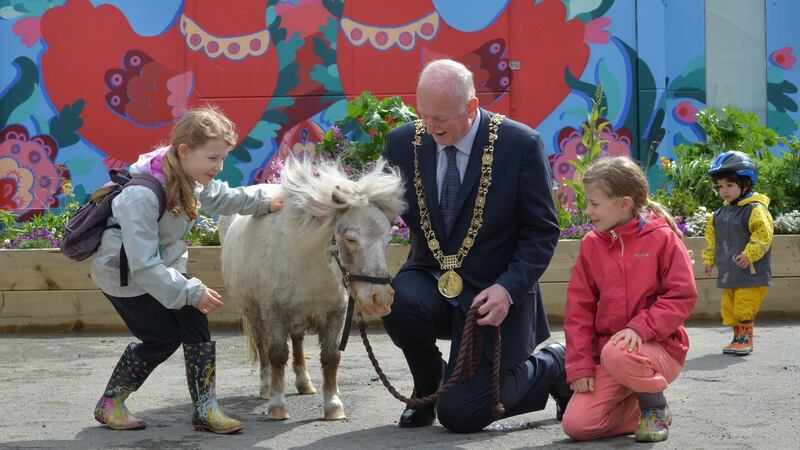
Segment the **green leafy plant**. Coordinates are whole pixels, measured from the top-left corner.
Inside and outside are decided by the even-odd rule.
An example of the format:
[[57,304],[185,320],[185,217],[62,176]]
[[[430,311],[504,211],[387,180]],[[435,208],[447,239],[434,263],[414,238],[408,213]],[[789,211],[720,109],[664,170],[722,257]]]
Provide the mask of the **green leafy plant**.
[[348,102],[347,113],[346,117],[335,122],[334,126],[325,133],[322,141],[317,144],[316,153],[340,159],[344,165],[349,166],[355,171],[359,171],[365,165],[379,158],[385,145],[386,137],[391,130],[399,126],[417,119],[413,108],[405,104],[400,97],[395,96],[378,99],[368,91],[364,91],[360,96]]
[[202,211],[194,225],[184,237],[184,239],[189,245],[196,246],[216,246],[220,245],[220,240],[218,232],[217,223],[212,217],[203,212]]
[[[697,113],[699,123],[706,135],[706,141],[679,145],[674,148],[676,157],[672,162],[663,158],[661,166],[666,175],[666,185],[654,193],[654,199],[668,207],[673,214],[685,217],[693,216],[701,205],[712,211],[720,207],[722,203],[707,172],[716,155],[729,150],[738,150],[750,155],[756,162],[759,174],[759,180],[756,190],[770,197],[773,214],[785,212],[800,206],[800,159],[798,155],[800,145],[796,136],[785,138],[779,137],[775,131],[761,124],[754,113],[742,111],[731,105],[718,110],[708,107]],[[789,150],[780,157],[774,156],[770,149],[781,143]]]
[[588,220],[581,214],[586,208],[586,200],[583,185],[581,180],[587,168],[603,154],[603,144],[608,142],[600,137],[603,132],[611,124],[602,117],[606,109],[603,105],[603,91],[602,84],[598,84],[592,102],[592,107],[587,116],[587,120],[582,126],[582,144],[586,149],[585,153],[577,156],[577,160],[568,162],[575,167],[575,174],[572,179],[562,179],[563,188],[571,190],[574,195],[574,201],[570,201],[566,192],[556,184],[553,190],[558,220],[563,236],[569,236],[569,238],[579,238],[586,233]]

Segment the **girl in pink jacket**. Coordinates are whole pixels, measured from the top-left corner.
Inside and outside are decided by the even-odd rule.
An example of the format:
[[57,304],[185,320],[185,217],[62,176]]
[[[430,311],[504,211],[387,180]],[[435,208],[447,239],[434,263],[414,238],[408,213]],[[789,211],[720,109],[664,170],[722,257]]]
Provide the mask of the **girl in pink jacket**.
[[595,230],[583,238],[568,289],[564,327],[567,341],[566,366],[567,380],[575,393],[567,406],[562,424],[565,433],[574,439],[589,440],[635,432],[635,441],[654,442],[667,439],[671,416],[663,391],[678,375],[683,366],[690,342],[683,325],[695,305],[697,294],[690,256],[682,240],[682,235],[664,208],[648,199],[648,183],[645,175],[635,162],[625,157],[599,159],[586,170],[583,181],[587,203],[585,213]]

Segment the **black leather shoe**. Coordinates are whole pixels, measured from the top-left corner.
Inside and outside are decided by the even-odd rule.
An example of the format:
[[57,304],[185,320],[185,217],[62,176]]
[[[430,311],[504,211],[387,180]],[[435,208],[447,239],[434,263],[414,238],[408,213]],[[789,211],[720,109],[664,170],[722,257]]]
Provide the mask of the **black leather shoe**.
[[435,406],[436,406],[435,402],[427,405],[415,407],[407,407],[402,414],[399,421],[399,427],[404,428],[413,428],[431,426],[436,418]]
[[560,361],[562,370],[551,389],[550,394],[556,402],[556,420],[561,421],[569,401],[573,394],[573,392],[566,380],[565,360],[566,352],[565,344],[558,342],[547,345],[543,350],[548,352]]
[[[399,427],[404,428],[415,428],[428,426],[432,425],[436,417],[436,403],[435,401],[428,404],[414,407],[408,406],[401,415],[399,422]],[[412,394],[412,398],[422,398],[434,394],[439,388],[441,384],[441,380],[444,376],[446,365],[444,361],[441,361],[441,369],[439,381],[424,383],[422,387],[415,386]]]

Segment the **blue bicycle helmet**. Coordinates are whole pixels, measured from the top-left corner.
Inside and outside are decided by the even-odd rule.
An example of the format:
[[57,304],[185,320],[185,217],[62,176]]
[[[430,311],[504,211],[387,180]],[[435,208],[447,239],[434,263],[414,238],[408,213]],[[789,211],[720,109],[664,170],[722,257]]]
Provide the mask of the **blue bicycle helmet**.
[[741,177],[748,177],[754,186],[758,183],[758,178],[756,166],[753,160],[743,152],[730,150],[720,154],[714,160],[708,173],[712,176],[725,173],[734,173]]

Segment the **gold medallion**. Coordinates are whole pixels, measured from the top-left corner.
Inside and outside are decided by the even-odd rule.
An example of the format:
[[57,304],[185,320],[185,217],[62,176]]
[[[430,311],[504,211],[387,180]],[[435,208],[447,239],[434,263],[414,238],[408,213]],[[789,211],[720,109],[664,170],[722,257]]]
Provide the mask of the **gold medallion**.
[[457,297],[463,291],[463,282],[460,276],[454,270],[448,270],[442,274],[438,281],[438,289],[441,294],[448,299]]

